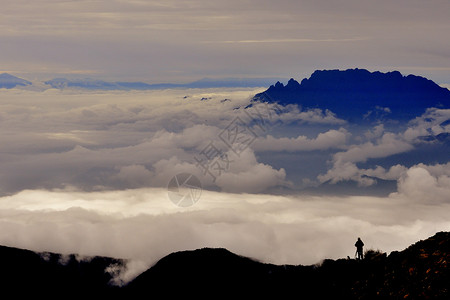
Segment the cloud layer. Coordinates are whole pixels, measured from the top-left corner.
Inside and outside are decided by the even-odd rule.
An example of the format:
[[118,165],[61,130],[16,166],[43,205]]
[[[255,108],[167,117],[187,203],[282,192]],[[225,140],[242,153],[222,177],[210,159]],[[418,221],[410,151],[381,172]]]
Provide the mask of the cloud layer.
[[[295,106],[278,109],[275,105],[255,103],[252,107],[245,108],[257,90],[219,90],[210,89],[136,92],[85,92],[48,90],[42,93],[16,90],[6,91],[1,105],[0,136],[3,142],[1,146],[0,192],[4,194],[14,193],[24,189],[49,189],[73,186],[85,190],[97,190],[146,187],[164,187],[175,174],[182,172],[192,173],[202,179],[204,187],[215,188],[230,192],[262,192],[272,187],[289,184],[283,167],[275,168],[259,160],[254,151],[287,151],[320,150],[343,147],[349,134],[344,128],[334,129],[318,133],[316,137],[300,135],[296,139],[267,135],[282,130],[283,126],[337,126],[345,124],[331,113],[318,110],[302,111]],[[241,121],[239,130],[246,130],[239,140],[232,136],[236,119]],[[208,158],[207,147],[219,151]],[[222,166],[218,165],[217,159],[220,153]],[[207,163],[211,169],[203,167]],[[243,143],[250,138],[248,144]]]
[[[257,103],[247,107],[256,90],[219,89],[132,92],[83,92],[48,90],[42,93],[16,90],[5,91],[2,95],[0,122],[0,244],[36,250],[87,255],[104,255],[129,259],[129,263],[117,279],[118,283],[129,280],[171,252],[202,247],[225,247],[239,254],[278,264],[313,264],[327,257],[336,258],[354,254],[354,239],[360,235],[368,247],[388,251],[401,249],[440,230],[448,230],[450,223],[447,213],[450,203],[450,167],[448,161],[431,163],[389,160],[397,155],[406,155],[424,146],[443,147],[436,135],[449,133],[448,110],[433,109],[407,124],[378,123],[373,126],[350,124],[336,118],[333,113]],[[376,178],[397,181],[397,191],[386,197],[354,196],[299,196],[296,190],[304,173],[313,174],[311,181],[338,183],[344,180],[354,180],[362,186],[374,185]],[[200,179],[204,189],[199,200],[194,206],[183,208],[174,205],[168,197],[167,186],[173,175],[185,172],[193,174]],[[307,161],[312,157],[316,160],[309,168],[303,163],[296,168],[295,159]],[[320,162],[326,168],[321,173]]]
[[[174,251],[207,247],[225,247],[239,254],[278,264],[314,264],[325,258],[336,258],[350,256],[354,253],[353,244],[356,237],[361,235],[368,248],[380,249],[387,251],[402,249],[419,238],[425,238],[437,231],[450,227],[447,213],[450,203],[432,204],[423,203],[422,198],[426,191],[434,191],[437,185],[449,192],[448,176],[444,179],[426,181],[431,176],[422,169],[414,168],[408,171],[408,177],[401,182],[400,193],[389,198],[365,197],[296,197],[223,193],[204,191],[199,202],[190,208],[178,208],[168,199],[167,190],[158,188],[89,193],[66,190],[57,191],[27,190],[13,196],[0,198],[0,244],[26,248],[38,251],[50,251],[83,255],[104,255],[129,259],[128,269],[122,271],[122,280],[129,280],[153,264],[162,257]],[[420,180],[422,184],[412,191],[408,186]]]

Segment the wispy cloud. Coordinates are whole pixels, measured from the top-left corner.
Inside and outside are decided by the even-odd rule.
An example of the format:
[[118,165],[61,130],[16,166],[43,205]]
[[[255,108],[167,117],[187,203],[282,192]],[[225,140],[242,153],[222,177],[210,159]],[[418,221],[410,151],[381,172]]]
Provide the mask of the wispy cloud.
[[265,43],[315,43],[319,42],[323,43],[332,42],[352,42],[369,40],[369,37],[356,37],[354,38],[342,38],[338,39],[334,38],[324,39],[300,38],[295,38],[273,39],[260,39],[238,40],[234,40],[212,41],[204,41],[201,43],[211,43],[234,44],[242,44]]

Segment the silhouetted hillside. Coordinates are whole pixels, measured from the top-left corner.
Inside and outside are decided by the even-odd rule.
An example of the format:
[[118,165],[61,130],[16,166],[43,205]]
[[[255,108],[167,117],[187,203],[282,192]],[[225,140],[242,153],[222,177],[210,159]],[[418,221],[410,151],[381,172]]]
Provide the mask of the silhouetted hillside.
[[113,294],[117,288],[113,287],[109,283],[113,276],[104,270],[108,267],[115,264],[120,265],[124,263],[122,260],[104,257],[88,257],[81,259],[76,259],[75,255],[63,255],[52,253],[36,253],[31,251],[1,246],[0,247],[0,289],[3,294],[7,294],[12,293],[10,298],[19,299],[25,299],[30,296],[41,296],[64,299],[70,297],[80,297],[88,295],[106,295]]
[[450,233],[441,232],[423,242],[419,242],[400,252],[393,252],[388,256],[384,253],[376,251],[367,251],[364,261],[357,261],[352,259],[326,260],[319,265],[309,266],[300,266],[264,264],[232,253],[224,249],[204,249],[174,253],[162,259],[153,267],[139,276],[126,287],[127,292],[135,295],[151,292],[160,292],[167,296],[200,297],[235,296],[272,296],[277,298],[290,296],[295,298],[312,299],[446,299],[450,296],[450,272],[447,265],[450,258]]
[[208,248],[173,253],[163,258],[152,267],[140,275],[125,287],[110,286],[111,274],[104,271],[111,265],[125,263],[121,260],[101,257],[97,257],[79,261],[73,255],[65,257],[57,254],[37,254],[30,251],[4,247],[0,247],[0,257],[1,271],[0,285],[4,293],[13,292],[16,298],[32,295],[33,297],[42,296],[53,298],[81,297],[86,298],[98,297],[112,299],[172,298],[177,297],[202,299],[256,297],[281,299],[288,298],[313,299],[450,299],[450,272],[448,264],[450,260],[450,232],[441,232],[428,239],[417,243],[400,252],[392,252],[389,256],[379,251],[368,250],[362,262],[353,259],[325,260],[317,265],[306,266],[280,265],[267,264],[234,254],[225,249],[212,249]]
[[255,95],[254,99],[263,101],[276,102],[283,105],[292,104],[297,104],[304,108],[315,108],[328,109],[337,114],[338,117],[352,121],[385,117],[397,119],[410,119],[425,112],[426,108],[433,107],[450,108],[450,91],[423,77],[411,75],[404,76],[398,71],[385,73],[368,71],[363,69],[349,69],[344,71],[338,70],[329,70],[315,71],[309,79],[304,79],[299,83],[291,78],[286,86],[279,82],[269,87],[265,92]]

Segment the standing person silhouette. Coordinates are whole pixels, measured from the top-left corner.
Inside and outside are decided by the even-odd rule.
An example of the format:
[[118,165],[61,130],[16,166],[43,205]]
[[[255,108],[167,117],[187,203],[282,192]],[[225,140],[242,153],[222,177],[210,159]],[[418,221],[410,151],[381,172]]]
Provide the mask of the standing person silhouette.
[[358,236],[358,239],[355,244],[356,249],[357,247],[356,254],[356,258],[360,260],[364,259],[363,258],[363,248],[364,244],[360,238]]

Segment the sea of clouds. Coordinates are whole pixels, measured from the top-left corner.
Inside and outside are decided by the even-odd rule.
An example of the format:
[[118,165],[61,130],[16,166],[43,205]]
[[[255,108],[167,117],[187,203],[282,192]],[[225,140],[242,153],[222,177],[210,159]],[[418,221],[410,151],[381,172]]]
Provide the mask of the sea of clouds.
[[[250,103],[252,96],[262,90],[248,89],[228,89],[100,92],[48,90],[41,92],[14,89],[0,92],[0,244],[43,252],[76,253],[82,256],[102,255],[128,259],[128,263],[117,279],[117,283],[127,282],[170,252],[203,247],[224,247],[236,253],[267,262],[282,264],[314,264],[324,259],[354,256],[354,240],[360,235],[367,247],[386,251],[401,250],[413,242],[450,228],[450,163],[444,159],[429,164],[429,158],[437,153],[426,153],[414,161],[399,161],[368,165],[372,161],[386,161],[393,156],[412,152],[425,143],[421,138],[450,132],[450,111],[434,108],[406,124],[379,122],[363,126],[348,123],[329,111],[303,110],[297,106],[283,107],[261,104],[246,108],[263,113],[251,121],[245,109]],[[309,195],[299,192],[298,187],[307,182],[312,186],[353,180],[362,188],[377,185],[376,178],[397,181],[397,190],[385,196]],[[174,205],[168,197],[167,186],[173,176],[181,172],[191,173],[199,178],[204,189],[196,204],[185,208]],[[204,172],[197,160],[209,145],[213,145],[227,157],[226,166],[214,177]],[[224,138],[236,118],[245,123],[252,134],[252,141],[238,151],[226,145]],[[294,168],[282,158],[292,155],[299,156],[318,154],[321,168]],[[304,175],[310,178],[301,182],[297,179]]]

